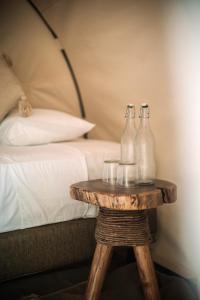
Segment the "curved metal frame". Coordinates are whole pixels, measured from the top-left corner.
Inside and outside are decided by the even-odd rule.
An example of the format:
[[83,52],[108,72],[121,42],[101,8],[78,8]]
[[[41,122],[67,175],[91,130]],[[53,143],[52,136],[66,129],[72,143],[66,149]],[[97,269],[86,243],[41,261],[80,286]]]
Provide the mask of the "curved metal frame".
[[[69,58],[64,48],[61,48],[60,50],[62,55],[69,70],[73,81],[77,96],[78,99],[81,116],[84,120],[86,117],[85,111],[84,107],[83,100],[78,82],[73,68]],[[50,25],[44,17],[40,11],[37,7],[31,0],[27,0],[27,1],[35,11],[41,19],[50,32],[54,39],[59,39],[58,35],[57,34]],[[86,135],[85,136],[86,138]]]

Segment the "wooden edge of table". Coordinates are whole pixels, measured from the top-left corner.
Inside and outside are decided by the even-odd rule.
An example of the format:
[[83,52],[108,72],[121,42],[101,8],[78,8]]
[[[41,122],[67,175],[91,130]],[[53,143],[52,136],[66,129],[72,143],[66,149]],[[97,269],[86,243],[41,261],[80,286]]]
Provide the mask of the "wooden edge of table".
[[103,183],[101,179],[85,181],[73,184],[70,188],[70,194],[72,198],[81,201],[89,203],[110,209],[123,210],[141,210],[146,209],[155,208],[166,203],[172,203],[176,201],[177,195],[177,189],[175,184],[167,181],[160,180],[156,180],[154,185],[126,188],[124,188]]

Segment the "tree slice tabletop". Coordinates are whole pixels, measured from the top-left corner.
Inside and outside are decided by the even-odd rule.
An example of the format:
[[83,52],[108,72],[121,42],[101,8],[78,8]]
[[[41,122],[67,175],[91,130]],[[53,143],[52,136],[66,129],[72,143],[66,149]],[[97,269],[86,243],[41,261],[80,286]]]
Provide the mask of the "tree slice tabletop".
[[176,201],[177,195],[177,189],[175,184],[168,181],[160,180],[155,180],[155,183],[151,185],[143,185],[131,187],[124,187],[105,183],[100,179],[92,180],[80,182],[71,185],[70,190],[70,194],[72,198],[81,201],[97,205],[100,207],[117,210],[140,210],[154,208],[161,205],[168,203],[172,203]]

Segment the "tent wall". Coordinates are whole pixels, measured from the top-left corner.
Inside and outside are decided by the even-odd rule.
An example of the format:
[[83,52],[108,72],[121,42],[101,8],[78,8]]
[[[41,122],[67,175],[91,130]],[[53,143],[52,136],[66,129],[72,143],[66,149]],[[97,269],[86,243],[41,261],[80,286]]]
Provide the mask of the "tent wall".
[[75,115],[80,116],[80,111],[76,94],[71,76],[62,56],[59,48],[52,36],[27,1],[23,0],[16,1],[6,0],[0,0],[1,9],[0,10],[0,50],[10,56],[13,62],[13,68],[23,85],[29,100],[35,107],[46,108],[56,108],[56,109],[72,113]]
[[200,241],[199,237],[200,223],[199,213],[200,209],[200,203],[199,199],[200,191],[200,142],[199,138],[200,118],[200,60],[199,56],[200,50],[200,1],[178,1],[174,2],[170,1],[164,10],[166,54],[168,59],[169,83],[168,100],[163,108],[162,118],[166,118],[164,111],[168,109],[167,103],[170,103],[173,110],[169,112],[168,120],[162,121],[162,127],[157,124],[156,131],[159,135],[157,138],[157,142],[159,154],[159,177],[167,177],[172,179],[178,184],[178,201],[175,206],[160,209],[160,237],[155,250],[155,257],[170,267],[178,272],[192,275],[198,286],[200,295]]
[[[178,184],[178,200],[176,204],[163,207],[159,211],[159,239],[153,250],[155,260],[167,267],[185,276],[193,277],[198,281],[200,277],[200,241],[198,237],[198,231],[200,226],[199,215],[200,206],[199,201],[200,187],[199,183],[200,173],[200,144],[198,136],[200,105],[200,91],[198,86],[200,76],[199,43],[200,28],[199,24],[200,14],[199,1],[167,1],[163,1],[101,0],[94,0],[48,1],[37,0],[36,3],[48,21],[57,33],[62,46],[66,49],[77,76],[84,101],[87,119],[97,124],[96,129],[90,134],[92,138],[110,139],[119,141],[123,124],[123,116],[126,103],[131,102],[138,104],[144,100],[150,104],[152,112],[151,124],[156,138],[156,152],[158,167],[158,177],[170,180]],[[14,1],[1,1],[6,7],[6,12],[1,10],[1,33],[0,37],[1,45],[14,59],[17,72],[30,94],[35,106],[54,107],[71,112],[78,115],[79,111],[76,97],[71,79],[52,39],[44,26],[36,15],[24,0]]]
[[122,0],[105,0],[101,1],[97,0],[57,1],[43,1],[39,0],[34,2],[38,6],[45,17],[57,33],[62,44],[71,59],[78,78],[84,101],[87,117],[98,125],[90,136],[107,139],[119,140],[123,122],[125,104],[129,102],[140,103],[142,98],[150,100],[154,112],[160,99],[166,98],[166,75],[164,58],[162,22],[158,1],[140,1],[140,3],[130,0],[120,1]]

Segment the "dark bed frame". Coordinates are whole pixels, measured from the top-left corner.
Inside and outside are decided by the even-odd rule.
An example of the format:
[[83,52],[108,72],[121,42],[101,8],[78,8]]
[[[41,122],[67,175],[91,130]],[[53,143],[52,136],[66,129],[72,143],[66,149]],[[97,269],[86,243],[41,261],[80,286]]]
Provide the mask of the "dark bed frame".
[[[92,218],[86,219],[79,219],[52,224],[20,230],[13,231],[0,234],[0,283],[17,278],[46,271],[48,271],[83,262],[92,258],[95,247],[95,241],[94,236],[96,219]],[[154,209],[148,211],[148,215],[150,228],[152,239],[154,242],[157,228],[156,215],[156,210]]]
[[80,219],[53,224],[8,232],[0,234],[0,282],[2,282],[28,275],[55,269],[76,263],[85,261],[91,258],[95,247],[94,233],[96,220],[94,219]]

